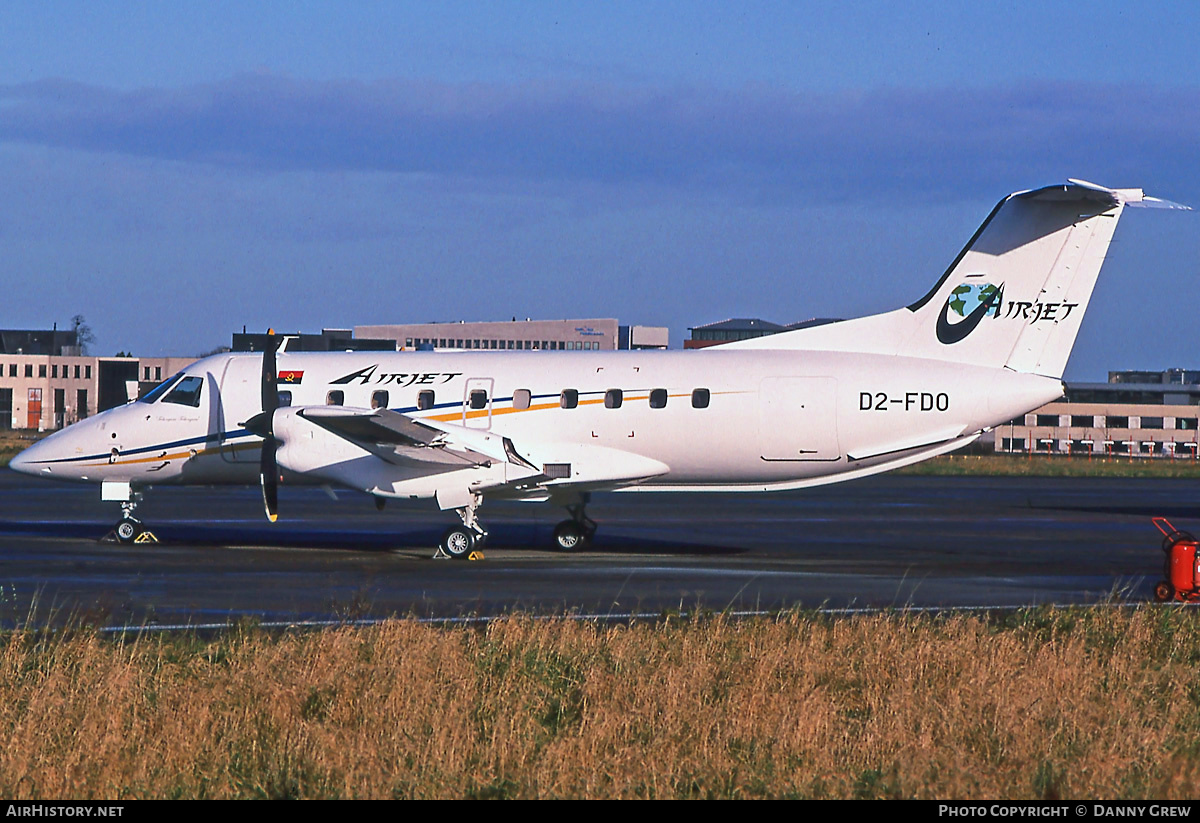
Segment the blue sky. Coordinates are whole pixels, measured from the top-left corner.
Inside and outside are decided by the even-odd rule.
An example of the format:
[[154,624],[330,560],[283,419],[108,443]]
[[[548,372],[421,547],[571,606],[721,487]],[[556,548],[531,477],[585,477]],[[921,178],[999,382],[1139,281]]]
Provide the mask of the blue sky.
[[[193,354],[224,344],[240,326],[307,330],[367,323],[596,315],[670,326],[677,344],[690,326],[734,316],[759,316],[779,322],[886,311],[925,293],[1000,196],[1076,176],[1200,206],[1200,15],[1184,4],[1132,8],[1129,4],[644,3],[338,3],[11,3],[0,12],[0,280],[16,298],[0,303],[0,326],[40,328],[84,312],[96,332],[98,353]],[[1187,327],[1200,295],[1200,214],[1130,211],[1121,224],[1067,376],[1101,380],[1109,368],[1200,367]]]

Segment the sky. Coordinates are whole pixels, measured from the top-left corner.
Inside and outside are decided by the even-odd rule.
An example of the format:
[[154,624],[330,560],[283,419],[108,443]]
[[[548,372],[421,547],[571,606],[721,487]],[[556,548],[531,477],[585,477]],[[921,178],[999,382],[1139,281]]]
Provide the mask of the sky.
[[[643,2],[631,3],[131,3],[9,2],[0,7],[0,289],[0,328],[45,328],[83,313],[95,334],[95,354],[193,355],[227,344],[241,328],[304,331],[380,323],[596,316],[669,327],[676,346],[693,326],[733,317],[760,317],[783,324],[813,317],[853,317],[903,306],[927,292],[998,200],[1013,191],[1080,178],[1200,206],[1200,15],[1189,4],[1067,3],[793,3]],[[1067,371],[1069,380],[1104,380],[1109,369],[1200,368],[1191,326],[1200,294],[1200,212],[1129,211],[1123,217]]]

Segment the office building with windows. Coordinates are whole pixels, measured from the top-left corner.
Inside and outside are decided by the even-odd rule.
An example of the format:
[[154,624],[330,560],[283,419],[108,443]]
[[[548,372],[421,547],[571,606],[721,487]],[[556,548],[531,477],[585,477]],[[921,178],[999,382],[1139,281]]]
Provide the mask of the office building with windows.
[[1110,372],[1108,383],[1067,383],[1065,397],[998,428],[995,433],[996,452],[1059,455],[1195,458],[1200,447],[1200,371],[1171,369],[1159,372],[1137,371]]
[[104,410],[136,399],[141,392],[194,361],[191,357],[134,358],[130,357],[95,357],[81,354],[74,330],[0,330],[0,429],[55,430]]
[[615,318],[589,318],[583,319],[490,321],[355,326],[354,338],[390,338],[395,340],[397,349],[403,351],[435,349],[506,351],[599,351],[623,348],[667,348],[667,329],[662,327],[620,326]]

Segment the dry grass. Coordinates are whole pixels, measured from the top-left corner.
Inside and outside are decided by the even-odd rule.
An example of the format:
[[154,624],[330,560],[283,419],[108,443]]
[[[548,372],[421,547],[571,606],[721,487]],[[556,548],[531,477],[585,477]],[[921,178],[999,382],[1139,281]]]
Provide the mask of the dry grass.
[[982,475],[987,476],[1044,477],[1093,477],[1200,478],[1200,461],[1189,458],[1134,458],[1070,456],[980,454],[952,454],[938,457],[907,467],[896,470],[896,474],[944,476]]
[[0,793],[10,798],[254,797],[933,797],[946,798],[1193,797],[1200,774],[1200,615],[1189,609],[1033,611],[995,621],[974,617],[876,616],[834,620],[804,615],[740,622],[718,618],[653,626],[508,619],[481,629],[444,629],[406,622],[275,636],[251,628],[210,641],[172,635],[113,642],[83,630],[64,635],[11,634],[0,639]]
[[11,458],[46,435],[41,433],[9,430],[0,430],[0,467],[7,466]]

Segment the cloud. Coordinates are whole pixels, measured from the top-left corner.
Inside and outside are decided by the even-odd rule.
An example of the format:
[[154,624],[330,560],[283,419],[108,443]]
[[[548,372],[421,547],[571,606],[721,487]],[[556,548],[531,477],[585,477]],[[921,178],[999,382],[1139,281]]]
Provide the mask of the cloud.
[[512,86],[398,80],[377,82],[304,80],[254,73],[207,85],[118,91],[59,79],[0,87],[0,140],[261,171],[351,171],[417,173],[463,178],[623,185],[630,182],[721,191],[749,198],[851,200],[1005,191],[1074,176],[1093,176],[1106,185],[1136,185],[1181,180],[1183,190],[1200,190],[1200,89],[1029,82],[1002,88],[878,89],[853,93],[812,94],[757,87],[733,91],[691,87],[610,86],[544,82]]

